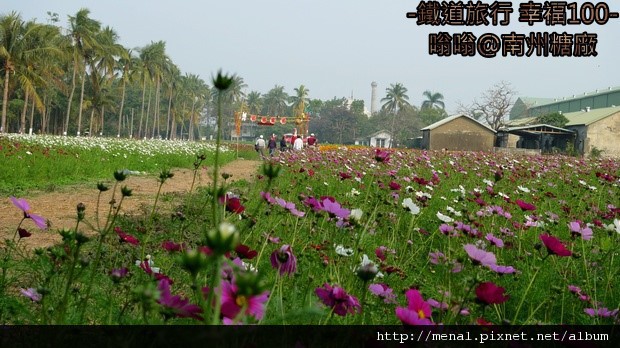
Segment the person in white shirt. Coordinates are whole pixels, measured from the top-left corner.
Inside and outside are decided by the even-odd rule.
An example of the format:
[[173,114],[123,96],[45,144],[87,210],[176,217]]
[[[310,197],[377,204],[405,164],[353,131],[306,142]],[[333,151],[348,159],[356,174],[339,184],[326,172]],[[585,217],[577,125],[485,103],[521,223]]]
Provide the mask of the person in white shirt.
[[264,154],[265,146],[265,141],[263,137],[263,135],[260,135],[255,144],[256,150],[259,152],[261,159],[265,159],[265,152]]
[[297,137],[294,142],[293,147],[294,150],[298,151],[302,150],[303,146],[303,140],[301,136],[299,137]]

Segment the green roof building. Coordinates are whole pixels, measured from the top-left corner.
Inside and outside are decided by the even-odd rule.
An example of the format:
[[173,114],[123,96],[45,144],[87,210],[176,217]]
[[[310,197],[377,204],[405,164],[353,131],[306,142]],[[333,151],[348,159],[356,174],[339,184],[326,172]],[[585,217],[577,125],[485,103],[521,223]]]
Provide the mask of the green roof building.
[[618,87],[608,87],[608,88],[562,98],[538,98],[522,97],[518,98],[510,112],[509,118],[512,120],[520,118],[535,117],[552,113],[559,112],[565,114],[569,113],[616,106],[620,106],[620,86]]

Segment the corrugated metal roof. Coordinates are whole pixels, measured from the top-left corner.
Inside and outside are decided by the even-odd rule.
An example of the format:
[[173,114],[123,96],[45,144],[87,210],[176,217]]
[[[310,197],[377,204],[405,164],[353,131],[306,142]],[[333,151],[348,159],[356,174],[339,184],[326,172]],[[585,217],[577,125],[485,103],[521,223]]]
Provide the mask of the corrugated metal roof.
[[584,111],[574,112],[563,114],[569,121],[565,126],[585,125],[589,125],[593,123],[608,117],[619,112],[620,112],[620,106],[615,106],[617,107],[612,107],[596,109],[592,109],[589,111]]
[[533,107],[549,104],[558,101],[553,98],[549,98],[529,97],[519,97],[523,103],[527,105],[528,108]]
[[525,118],[519,118],[512,120],[507,121],[504,126],[511,127],[522,126],[529,125],[537,121],[537,117],[527,117]]
[[455,114],[457,115],[450,116],[434,123],[425,127],[421,129],[422,131],[427,130],[431,130],[450,122],[456,119],[461,117],[465,117],[472,121],[477,123],[495,133],[495,130],[488,126],[464,114]]

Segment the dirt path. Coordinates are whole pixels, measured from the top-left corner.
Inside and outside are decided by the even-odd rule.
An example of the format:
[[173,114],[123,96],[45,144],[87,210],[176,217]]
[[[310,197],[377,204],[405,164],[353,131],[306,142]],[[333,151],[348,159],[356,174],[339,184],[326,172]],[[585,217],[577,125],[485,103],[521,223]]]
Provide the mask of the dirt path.
[[[30,219],[23,222],[22,226],[32,233],[31,237],[25,239],[21,242],[32,248],[49,246],[61,239],[55,230],[65,228],[74,228],[76,221],[76,207],[79,202],[84,203],[86,207],[86,218],[93,222],[96,208],[98,191],[95,182],[91,185],[82,185],[62,188],[54,192],[36,192],[17,198],[24,198],[29,202],[32,212],[42,216],[50,222],[52,228],[48,231],[40,231]],[[139,213],[146,206],[153,205],[159,184],[157,175],[131,175],[122,183],[132,190],[132,196],[127,198],[123,202],[121,210],[124,214]],[[23,216],[21,212],[13,205],[8,196],[0,200],[0,240],[13,237],[16,228]],[[219,170],[232,175],[227,181],[234,181],[242,179],[250,181],[260,165],[261,161],[239,159],[228,164]],[[194,173],[192,169],[174,169],[172,178],[166,181],[162,188],[162,194],[171,193],[184,193],[189,191]],[[110,186],[110,190],[102,194],[100,216],[103,222],[111,197],[111,189],[114,184],[111,180],[106,183]],[[203,186],[211,183],[210,172],[203,168],[196,177],[195,187]]]

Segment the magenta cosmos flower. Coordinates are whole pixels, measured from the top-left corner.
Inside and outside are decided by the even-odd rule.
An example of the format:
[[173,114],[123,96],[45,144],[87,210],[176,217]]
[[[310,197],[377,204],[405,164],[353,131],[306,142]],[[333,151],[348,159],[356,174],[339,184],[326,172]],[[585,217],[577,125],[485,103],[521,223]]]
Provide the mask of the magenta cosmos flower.
[[47,229],[47,224],[46,219],[38,215],[32,213],[30,207],[28,203],[25,199],[20,198],[10,197],[13,204],[23,212],[24,218],[28,218],[32,219],[35,224],[41,229],[43,230]]
[[571,256],[572,252],[566,248],[562,242],[558,239],[548,234],[540,234],[539,238],[547,249],[550,254],[554,254],[560,256]]
[[405,294],[408,300],[408,308],[401,307],[397,307],[395,311],[396,315],[401,321],[403,324],[410,325],[433,325],[432,321],[430,320],[431,314],[431,307],[422,297],[418,290],[410,289]]
[[505,295],[505,289],[491,282],[481,282],[475,290],[476,296],[478,300],[485,304],[500,304],[506,302],[510,297],[509,295]]
[[135,246],[139,245],[139,240],[135,237],[131,235],[126,233],[119,228],[121,227],[115,227],[114,230],[117,234],[121,243],[127,243]]
[[291,245],[283,245],[280,249],[276,250],[271,254],[270,259],[272,267],[279,270],[279,274],[282,275],[286,274],[289,275],[296,273],[297,269],[297,260],[295,256],[292,251]]
[[344,289],[338,286],[332,287],[326,282],[323,287],[315,289],[316,294],[326,306],[331,308],[336,315],[344,316],[348,313],[353,314],[361,312],[361,307],[357,298],[346,293]]
[[178,317],[185,318],[193,318],[199,320],[204,320],[201,316],[202,310],[200,306],[190,303],[188,299],[177,295],[172,295],[170,291],[170,281],[167,279],[161,279],[158,284],[158,289],[160,292],[160,296],[157,302]]
[[238,286],[225,280],[221,286],[222,291],[221,304],[221,312],[224,317],[230,319],[235,319],[240,313],[243,308],[244,310],[243,315],[250,316],[257,320],[261,320],[263,318],[265,311],[265,303],[267,302],[269,295],[269,291],[265,291],[259,295],[242,295],[238,293]]
[[515,203],[524,211],[532,211],[536,210],[536,206],[519,199],[517,199]]

